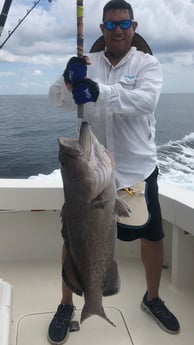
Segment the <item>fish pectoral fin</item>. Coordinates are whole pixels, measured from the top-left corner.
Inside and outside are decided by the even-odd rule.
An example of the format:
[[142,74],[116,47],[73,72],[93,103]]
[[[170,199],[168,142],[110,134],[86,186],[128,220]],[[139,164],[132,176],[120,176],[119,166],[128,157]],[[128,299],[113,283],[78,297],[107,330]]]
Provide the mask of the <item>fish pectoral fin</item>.
[[107,271],[106,278],[104,283],[103,292],[103,296],[110,296],[118,293],[120,289],[120,279],[118,271],[117,264],[115,261],[113,261],[111,266]]
[[122,217],[130,217],[131,212],[131,208],[130,208],[129,204],[122,199],[121,198],[117,198],[116,201],[115,209],[116,213],[117,216]]
[[62,272],[62,276],[63,280],[70,290],[80,296],[82,296],[83,292],[78,275],[76,268],[70,253],[68,252],[67,252],[64,263],[63,262]]

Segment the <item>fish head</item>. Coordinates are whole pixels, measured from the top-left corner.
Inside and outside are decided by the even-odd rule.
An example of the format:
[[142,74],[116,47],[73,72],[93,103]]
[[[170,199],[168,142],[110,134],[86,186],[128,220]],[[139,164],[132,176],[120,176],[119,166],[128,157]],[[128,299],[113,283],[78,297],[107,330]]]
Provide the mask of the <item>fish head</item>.
[[69,186],[72,192],[76,190],[77,195],[80,194],[80,197],[89,202],[94,199],[103,192],[106,187],[111,183],[114,178],[113,175],[115,165],[112,157],[106,149],[98,140],[92,131],[91,128],[87,122],[83,122],[80,129],[79,138],[77,139],[63,138],[59,139],[59,143],[60,149],[59,154],[59,158],[61,165],[61,170],[64,186]]

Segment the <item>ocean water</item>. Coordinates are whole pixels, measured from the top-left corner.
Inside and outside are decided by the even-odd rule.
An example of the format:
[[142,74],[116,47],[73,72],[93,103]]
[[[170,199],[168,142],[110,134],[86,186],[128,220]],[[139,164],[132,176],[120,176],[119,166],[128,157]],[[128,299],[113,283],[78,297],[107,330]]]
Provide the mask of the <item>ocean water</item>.
[[[76,114],[65,114],[63,110],[56,109],[50,103],[47,96],[23,96],[18,95],[16,96],[0,96],[0,178],[47,178],[51,179],[60,177],[58,157],[58,137],[65,136],[74,137],[76,134]],[[158,156],[158,163],[160,170],[160,179],[187,189],[194,190],[194,94],[162,94],[156,112],[156,140]]]

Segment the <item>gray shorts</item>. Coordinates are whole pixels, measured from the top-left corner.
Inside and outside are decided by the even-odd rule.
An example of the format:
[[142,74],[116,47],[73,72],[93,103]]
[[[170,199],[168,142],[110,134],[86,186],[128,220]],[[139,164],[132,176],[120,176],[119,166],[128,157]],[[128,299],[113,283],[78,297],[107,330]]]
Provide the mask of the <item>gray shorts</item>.
[[145,180],[146,184],[147,194],[146,196],[148,209],[150,216],[149,220],[144,227],[133,229],[129,227],[120,225],[117,224],[117,238],[122,241],[131,241],[135,240],[139,238],[143,238],[152,241],[159,241],[164,237],[164,233],[163,229],[162,222],[161,210],[159,202],[158,187],[157,181],[158,173],[158,168],[156,167],[152,174]]

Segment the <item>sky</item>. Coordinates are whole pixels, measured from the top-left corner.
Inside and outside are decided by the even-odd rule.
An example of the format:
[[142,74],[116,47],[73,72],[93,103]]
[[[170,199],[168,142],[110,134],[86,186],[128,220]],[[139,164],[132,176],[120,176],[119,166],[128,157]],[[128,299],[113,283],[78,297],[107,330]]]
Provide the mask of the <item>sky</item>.
[[[66,63],[70,57],[77,54],[76,0],[41,0],[0,50],[0,95],[19,94],[48,94],[49,87],[64,71]],[[149,44],[154,54],[162,65],[164,81],[162,93],[194,93],[194,0],[131,0],[130,2],[134,10],[135,19],[138,23],[137,31]],[[108,0],[83,0],[84,10],[84,55],[88,52],[97,38],[101,36],[99,25],[102,20],[102,9]],[[0,45],[5,41],[9,31],[13,30],[18,23],[34,4],[32,0],[12,0],[12,5],[2,34],[0,38]],[[4,0],[0,0],[0,13],[4,4]]]

